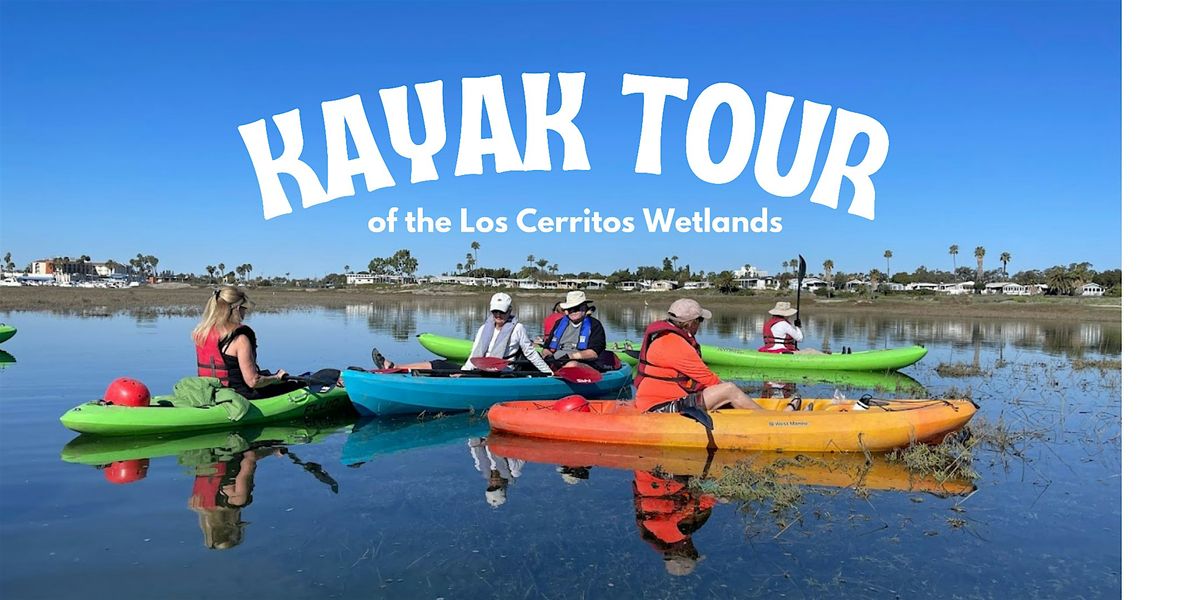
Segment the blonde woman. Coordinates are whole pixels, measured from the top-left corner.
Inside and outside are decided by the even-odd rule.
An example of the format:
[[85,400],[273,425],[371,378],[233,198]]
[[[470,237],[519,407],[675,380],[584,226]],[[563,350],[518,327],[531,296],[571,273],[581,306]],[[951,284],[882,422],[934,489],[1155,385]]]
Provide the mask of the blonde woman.
[[303,387],[303,383],[283,380],[288,376],[284,370],[279,370],[273,374],[259,369],[256,361],[257,343],[254,331],[243,323],[248,311],[253,304],[242,289],[232,286],[224,285],[214,291],[207,301],[201,321],[192,332],[192,339],[196,348],[198,375],[204,377],[214,377],[220,380],[223,386],[231,388],[246,398],[251,400],[279,395]]

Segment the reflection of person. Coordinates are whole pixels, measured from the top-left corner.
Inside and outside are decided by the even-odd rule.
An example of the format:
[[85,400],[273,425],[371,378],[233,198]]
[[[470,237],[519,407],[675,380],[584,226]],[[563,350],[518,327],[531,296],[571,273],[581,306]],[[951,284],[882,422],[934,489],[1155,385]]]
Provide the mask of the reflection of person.
[[646,471],[635,471],[633,484],[636,521],[643,540],[663,556],[664,566],[669,574],[679,576],[691,574],[702,558],[692,542],[692,536],[709,518],[716,500],[713,496],[699,493],[689,489],[686,477],[670,478],[659,477]]
[[511,482],[520,476],[525,460],[502,457],[493,454],[486,444],[486,437],[470,438],[468,444],[474,463],[475,468],[481,473],[488,483],[485,493],[485,499],[492,508],[497,508],[505,503],[507,499],[507,489]]
[[560,466],[555,469],[560,475],[565,484],[572,485],[576,485],[582,481],[590,478],[590,466],[573,467],[571,466]]
[[196,475],[188,507],[199,515],[199,524],[204,536],[204,543],[207,548],[221,550],[234,547],[242,543],[246,523],[241,520],[241,510],[251,504],[256,464],[261,458],[283,454],[284,450],[280,448],[264,448],[257,450],[246,450],[229,461],[216,463],[211,466],[212,474]]
[[592,307],[584,292],[576,290],[567,293],[566,298],[560,305],[566,316],[560,316],[549,329],[543,344],[542,356],[554,367],[585,365],[600,371],[612,370],[615,361],[611,352],[606,349],[607,342],[603,324],[596,318],[590,315]]
[[[490,317],[477,331],[469,356],[470,358],[483,357],[502,358],[510,362],[510,369],[523,363],[522,358],[542,373],[551,374],[552,370],[542,358],[523,325],[512,312],[512,298],[506,293],[495,293],[490,300]],[[461,365],[452,361],[439,359],[431,361],[402,364],[396,364],[386,359],[377,349],[372,349],[372,357],[375,365],[381,369],[403,368],[421,370],[452,371],[468,371],[476,369],[469,361]]]
[[694,299],[678,299],[669,307],[667,320],[654,322],[648,326],[642,342],[634,385],[636,389],[634,404],[642,412],[680,412],[689,408],[712,410],[726,405],[753,410],[763,410],[732,382],[724,382],[706,366],[701,357],[699,344],[694,337],[701,323],[712,316],[711,312],[702,308]]
[[259,370],[257,363],[257,342],[255,332],[243,322],[252,303],[243,290],[233,286],[221,285],[207,301],[201,320],[191,334],[196,348],[198,376],[218,378],[223,386],[230,388],[250,400],[275,396],[303,387],[303,383],[295,381],[283,381],[287,374],[283,369],[273,374]]

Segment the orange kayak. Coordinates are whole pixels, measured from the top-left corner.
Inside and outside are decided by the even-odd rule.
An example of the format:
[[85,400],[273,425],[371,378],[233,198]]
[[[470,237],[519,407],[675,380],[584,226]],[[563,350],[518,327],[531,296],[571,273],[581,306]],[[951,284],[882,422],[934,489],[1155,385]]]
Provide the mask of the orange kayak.
[[770,472],[779,483],[814,486],[910,492],[925,492],[943,496],[968,494],[975,490],[975,485],[965,477],[940,480],[933,476],[912,471],[900,463],[877,459],[869,461],[861,454],[835,453],[781,455],[773,452],[751,452],[721,449],[710,456],[705,449],[636,446],[574,442],[526,437],[503,433],[494,433],[487,438],[488,449],[500,456],[532,462],[570,467],[597,467],[635,471],[663,472],[673,476],[704,476],[719,478],[727,469],[743,466],[756,471]]
[[709,412],[713,426],[711,433],[699,422],[679,414],[641,413],[626,401],[590,401],[587,405],[589,412],[555,410],[553,402],[524,401],[499,403],[489,410],[488,419],[493,430],[531,437],[609,444],[727,449],[814,452],[853,452],[890,450],[920,442],[935,443],[964,426],[976,412],[976,407],[970,400],[877,400],[867,409],[857,408],[854,400],[805,400],[800,411],[785,410],[787,399],[761,399],[756,401],[767,410],[723,409]]

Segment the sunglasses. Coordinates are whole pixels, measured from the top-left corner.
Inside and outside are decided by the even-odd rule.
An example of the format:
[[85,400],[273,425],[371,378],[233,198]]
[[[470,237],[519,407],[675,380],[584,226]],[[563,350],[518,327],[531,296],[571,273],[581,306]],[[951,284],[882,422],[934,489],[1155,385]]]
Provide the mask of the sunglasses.
[[586,310],[586,307],[582,305],[578,305],[580,306],[573,307],[569,309],[566,309],[568,313],[571,313],[582,312]]
[[506,316],[508,313],[504,311],[497,310],[493,310],[489,312],[491,313],[491,315],[495,317],[502,316]]

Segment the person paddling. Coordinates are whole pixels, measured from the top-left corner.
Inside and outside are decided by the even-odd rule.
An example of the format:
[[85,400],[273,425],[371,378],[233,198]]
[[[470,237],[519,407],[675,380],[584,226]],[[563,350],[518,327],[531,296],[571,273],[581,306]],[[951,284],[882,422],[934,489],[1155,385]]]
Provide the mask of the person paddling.
[[589,314],[593,307],[583,291],[570,291],[561,305],[566,315],[558,318],[548,335],[543,345],[542,356],[556,368],[570,366],[585,365],[600,371],[612,370],[616,362],[610,351],[606,350],[606,337],[603,325],[599,320]]
[[[490,317],[477,331],[469,356],[471,358],[484,357],[501,358],[509,362],[509,370],[517,368],[519,359],[524,358],[542,373],[553,374],[552,370],[542,358],[525,329],[512,312],[512,299],[508,294],[500,292],[493,295],[489,303]],[[388,360],[376,349],[372,349],[372,359],[377,368],[386,370],[393,369],[406,369],[444,371],[470,371],[476,368],[470,360],[461,365],[452,361],[441,359],[400,365]]]
[[764,323],[762,333],[764,345],[757,350],[760,352],[786,354],[819,354],[819,351],[812,349],[802,349],[797,346],[804,338],[799,319],[788,320],[797,314],[798,310],[792,307],[790,302],[777,302],[773,308],[767,311],[770,316]]
[[242,289],[232,286],[224,285],[215,290],[207,302],[200,323],[193,329],[192,338],[196,349],[198,376],[218,378],[222,386],[230,388],[247,399],[252,400],[276,396],[306,386],[302,381],[286,380],[288,373],[281,369],[272,374],[260,370],[257,364],[257,340],[254,331],[242,323],[253,304]]
[[703,363],[699,344],[694,337],[701,323],[712,316],[711,312],[701,307],[695,300],[685,298],[677,300],[668,308],[668,319],[652,323],[647,327],[641,347],[634,384],[635,389],[634,406],[644,412],[678,413],[690,408],[712,410],[726,405],[751,410],[764,410],[731,382],[724,382]]

